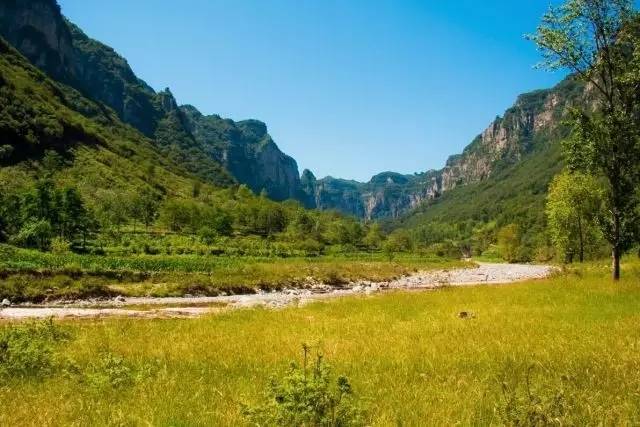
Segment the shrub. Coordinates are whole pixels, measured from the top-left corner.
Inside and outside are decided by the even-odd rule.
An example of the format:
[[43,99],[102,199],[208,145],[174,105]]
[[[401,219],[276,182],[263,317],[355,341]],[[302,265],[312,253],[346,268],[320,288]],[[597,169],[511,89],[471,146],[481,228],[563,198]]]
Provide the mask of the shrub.
[[572,425],[567,419],[567,408],[572,406],[568,403],[563,390],[552,392],[549,390],[532,390],[530,383],[531,367],[528,372],[524,385],[509,386],[505,381],[502,385],[502,396],[503,400],[502,404],[497,411],[505,425],[514,426],[543,426]]
[[27,223],[13,239],[12,243],[23,247],[37,249],[44,251],[50,250],[53,231],[49,222],[42,220]]
[[66,254],[71,253],[71,247],[69,242],[65,240],[58,237],[55,238],[51,240],[51,252],[57,254]]
[[55,344],[66,339],[68,335],[50,320],[34,323],[10,325],[0,329],[0,378],[17,378],[22,379],[43,377],[50,374],[55,370],[54,349]]
[[293,426],[356,427],[365,425],[365,413],[355,400],[350,382],[346,377],[341,376],[334,381],[329,367],[324,363],[321,355],[317,354],[312,367],[308,364],[309,347],[303,345],[304,353],[304,361],[302,365],[293,362],[284,378],[280,381],[273,378],[266,393],[267,401],[257,408],[243,407],[243,413],[250,421],[252,425],[271,426]]
[[121,356],[115,355],[110,352],[103,352],[100,356],[99,363],[91,367],[87,376],[91,384],[98,387],[103,387],[107,386],[115,388],[121,388],[133,385],[135,381],[132,368],[128,365],[126,360]]

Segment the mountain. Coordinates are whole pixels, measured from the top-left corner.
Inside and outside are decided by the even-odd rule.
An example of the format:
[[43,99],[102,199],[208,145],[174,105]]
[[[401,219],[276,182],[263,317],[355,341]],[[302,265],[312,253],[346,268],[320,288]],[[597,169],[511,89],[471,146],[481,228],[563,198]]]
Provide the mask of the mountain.
[[37,178],[55,171],[59,184],[75,184],[89,200],[98,200],[98,193],[107,191],[120,198],[131,192],[147,191],[155,197],[177,197],[188,192],[196,177],[156,148],[154,143],[136,130],[122,123],[113,111],[84,97],[77,90],[52,80],[0,37],[0,196],[11,194],[29,186]]
[[[428,220],[487,221],[508,217],[515,208],[541,216],[541,205],[549,180],[562,165],[558,142],[569,134],[561,120],[572,105],[586,102],[584,86],[570,77],[551,89],[535,91],[519,96],[514,105],[498,117],[459,154],[450,157],[442,169],[412,175],[384,172],[363,183],[329,177],[318,179],[308,169],[299,175],[296,161],[282,152],[268,133],[266,124],[257,120],[236,121],[202,113],[195,106],[179,104],[169,89],[157,92],[135,75],[127,61],[111,48],[89,37],[79,28],[64,18],[55,0],[0,0],[0,33],[30,61],[66,88],[63,99],[74,111],[105,126],[115,122],[130,124],[130,140],[143,141],[186,175],[223,188],[243,182],[255,193],[264,192],[274,200],[298,199],[307,207],[323,210],[338,210],[368,220],[389,219],[391,225],[416,227]],[[23,149],[12,147],[13,157]]]
[[299,177],[296,161],[281,152],[266,131],[266,125],[257,121],[249,120],[235,124],[228,130],[229,122],[215,116],[203,116],[192,107],[180,108],[169,89],[157,93],[133,72],[127,61],[108,46],[87,36],[80,28],[63,17],[56,0],[0,0],[0,34],[35,65],[47,73],[55,80],[78,90],[83,96],[111,109],[121,121],[137,129],[173,160],[204,181],[223,187],[232,185],[237,182],[246,184],[257,193],[264,189],[270,197],[279,200],[301,196]]
[[279,201],[290,199],[298,199],[302,196],[300,178],[296,161],[292,158],[282,153],[267,131],[266,123],[256,120],[248,120],[236,122],[230,119],[224,119],[217,115],[205,116],[194,107],[186,104],[179,109],[187,120],[187,127],[204,149],[208,156],[221,164],[240,182],[244,183],[256,193],[265,190],[270,198]]
[[488,206],[474,201],[492,199],[491,195],[503,200],[517,200],[524,194],[544,194],[552,176],[561,168],[559,142],[567,136],[569,131],[561,122],[571,106],[586,102],[584,85],[572,77],[568,77],[552,89],[534,91],[519,96],[514,105],[497,118],[459,154],[450,156],[443,168],[414,175],[403,175],[391,172],[380,173],[366,183],[336,179],[331,177],[315,180],[306,179],[302,189],[319,209],[338,209],[366,219],[394,218],[399,220],[395,224],[415,225],[423,215],[431,219],[438,211],[462,220],[471,218],[488,220],[496,217],[500,204],[495,200]]

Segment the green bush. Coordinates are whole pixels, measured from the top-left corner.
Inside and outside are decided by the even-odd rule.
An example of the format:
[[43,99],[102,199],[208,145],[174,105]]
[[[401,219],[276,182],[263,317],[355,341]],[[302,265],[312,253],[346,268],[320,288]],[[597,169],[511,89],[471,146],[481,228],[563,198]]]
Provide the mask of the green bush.
[[18,235],[11,242],[17,245],[28,248],[37,249],[44,251],[48,251],[51,247],[53,231],[51,226],[48,221],[42,220],[27,223],[20,231]]
[[366,415],[362,408],[356,402],[350,382],[346,377],[341,376],[334,381],[329,368],[323,361],[322,356],[318,354],[312,366],[308,363],[309,350],[308,346],[304,346],[304,361],[302,365],[293,361],[286,375],[280,382],[273,377],[266,393],[267,401],[260,406],[253,408],[246,406],[242,410],[252,425],[267,426],[307,426],[330,427],[354,427],[366,425]]
[[50,320],[36,323],[31,323],[10,325],[0,329],[0,378],[15,378],[22,379],[43,377],[52,373],[55,369],[54,346],[59,342],[68,338],[68,334]]

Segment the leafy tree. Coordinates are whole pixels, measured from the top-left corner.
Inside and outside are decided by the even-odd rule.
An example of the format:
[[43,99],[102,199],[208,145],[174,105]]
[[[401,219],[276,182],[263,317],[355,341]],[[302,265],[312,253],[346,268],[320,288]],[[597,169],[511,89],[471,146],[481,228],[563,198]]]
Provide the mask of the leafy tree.
[[233,221],[230,215],[226,212],[220,209],[213,207],[211,207],[204,210],[202,214],[201,223],[212,230],[218,235],[223,236],[229,236],[233,234]]
[[37,249],[44,251],[48,250],[50,248],[53,235],[53,230],[50,224],[45,220],[37,220],[35,221],[31,221],[25,224],[18,234],[12,241],[12,243],[22,247]]
[[574,254],[578,254],[580,262],[584,261],[586,251],[598,241],[600,234],[598,227],[598,223],[601,217],[602,193],[595,179],[590,176],[576,172],[572,174],[565,172],[555,177],[550,186],[546,210],[550,235],[558,253],[563,255],[568,261],[572,262]]
[[130,211],[128,203],[127,197],[113,190],[105,190],[101,189],[96,192],[95,199],[95,205],[96,217],[102,229],[106,230],[114,226],[117,231],[120,231],[122,225],[126,223],[129,218]]
[[159,219],[161,223],[174,232],[178,232],[182,231],[191,225],[192,217],[192,212],[193,210],[191,205],[183,200],[173,200],[166,200],[160,211]]
[[411,252],[414,248],[414,243],[413,238],[409,230],[403,229],[399,229],[390,234],[387,240],[384,244],[383,249],[387,252],[391,251],[396,252]]
[[519,228],[516,224],[509,224],[500,230],[498,234],[498,242],[503,258],[509,262],[515,262],[517,259],[517,255],[518,247],[520,243]]
[[283,209],[276,203],[265,200],[262,201],[262,206],[259,211],[256,224],[256,231],[259,233],[267,236],[284,231],[286,227],[286,218]]
[[63,191],[64,196],[59,215],[60,217],[60,237],[64,239],[73,240],[78,233],[88,224],[88,214],[83,201],[79,192],[76,188],[69,188]]
[[145,225],[145,230],[156,220],[158,209],[158,203],[156,198],[151,191],[147,189],[143,189],[137,193],[133,194],[130,201],[130,212],[131,216],[134,220],[134,231],[135,229],[135,223],[138,221]]
[[380,227],[378,223],[373,223],[370,227],[367,233],[363,239],[363,243],[368,247],[374,249],[380,249],[382,244],[385,239],[385,236]]
[[638,182],[640,155],[638,136],[640,129],[640,90],[640,53],[638,49],[639,20],[634,15],[633,0],[570,0],[560,7],[553,7],[545,14],[536,34],[527,37],[536,43],[544,58],[541,66],[551,70],[564,69],[574,73],[590,86],[589,96],[593,97],[595,109],[574,110],[571,119],[575,134],[565,145],[565,154],[570,168],[603,177],[607,184],[605,191],[608,214],[601,225],[602,232],[612,247],[613,279],[618,280],[620,276],[620,258],[633,244],[637,218],[636,211],[637,201],[631,196]]

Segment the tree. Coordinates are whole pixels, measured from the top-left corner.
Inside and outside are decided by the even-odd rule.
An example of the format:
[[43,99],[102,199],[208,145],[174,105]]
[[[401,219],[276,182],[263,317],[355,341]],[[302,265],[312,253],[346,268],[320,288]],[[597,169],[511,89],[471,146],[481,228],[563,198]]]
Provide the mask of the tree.
[[600,228],[612,248],[613,280],[620,279],[620,260],[623,253],[633,245],[635,231],[637,227],[636,198],[631,197],[638,182],[640,154],[638,135],[640,131],[640,53],[637,48],[640,22],[633,11],[633,0],[569,0],[565,5],[551,8],[544,16],[536,34],[528,36],[542,53],[544,60],[539,66],[551,70],[568,70],[587,83],[587,87],[595,109],[574,109],[570,120],[574,129],[573,137],[565,143],[565,154],[569,168],[603,177],[606,183],[606,204],[608,213]]
[[380,227],[378,223],[373,223],[370,227],[367,233],[363,239],[363,244],[370,248],[375,249],[380,249],[383,242],[385,238],[385,236]]
[[148,230],[148,228],[155,220],[157,215],[158,205],[157,199],[151,191],[147,189],[144,189],[139,192],[131,196],[130,205],[130,212],[131,216],[134,220],[134,233],[137,220],[141,222],[145,225],[145,229]]
[[62,205],[60,211],[60,237],[64,239],[73,240],[78,233],[85,227],[85,224],[89,222],[87,218],[88,215],[84,203],[78,190],[72,187],[62,191],[63,197]]
[[505,260],[509,262],[515,262],[517,258],[517,251],[520,241],[519,231],[519,227],[515,224],[509,224],[500,230],[498,234],[498,244],[501,250],[502,255]]
[[585,250],[594,245],[600,238],[598,224],[601,217],[602,201],[602,192],[595,179],[591,176],[576,172],[572,174],[564,172],[555,177],[550,185],[546,210],[550,235],[551,239],[559,254],[564,255],[567,261],[572,262],[574,254],[578,254],[580,262],[584,262]]

